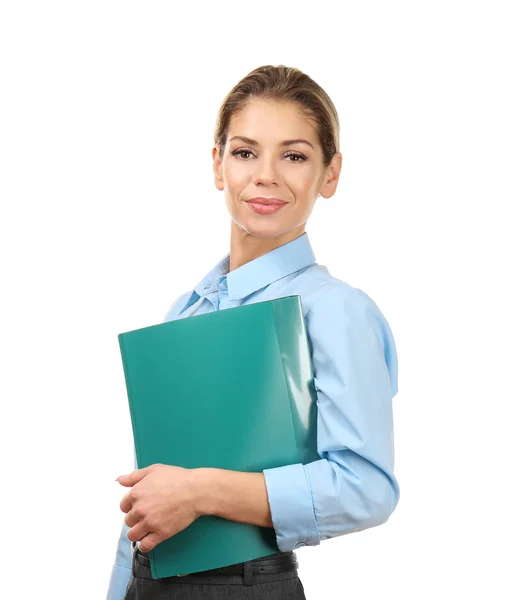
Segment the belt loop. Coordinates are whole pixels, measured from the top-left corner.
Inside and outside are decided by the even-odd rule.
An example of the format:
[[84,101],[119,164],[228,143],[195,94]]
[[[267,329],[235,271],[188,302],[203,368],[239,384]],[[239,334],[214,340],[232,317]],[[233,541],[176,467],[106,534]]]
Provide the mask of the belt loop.
[[136,555],[137,549],[136,542],[132,542],[132,574],[135,578],[136,576]]
[[244,562],[243,573],[243,585],[246,586],[252,586],[253,584],[253,562],[251,561],[246,561]]

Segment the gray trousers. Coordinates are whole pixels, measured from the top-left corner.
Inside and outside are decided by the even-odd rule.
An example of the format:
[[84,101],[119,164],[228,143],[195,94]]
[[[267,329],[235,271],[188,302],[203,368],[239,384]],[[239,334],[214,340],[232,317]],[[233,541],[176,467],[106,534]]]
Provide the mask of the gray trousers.
[[133,553],[132,574],[125,596],[124,600],[306,600],[303,585],[298,575],[298,569],[279,573],[254,573],[250,567],[244,570],[245,575],[214,575],[200,574],[181,577],[169,577],[158,579],[152,579],[149,561],[134,547]]

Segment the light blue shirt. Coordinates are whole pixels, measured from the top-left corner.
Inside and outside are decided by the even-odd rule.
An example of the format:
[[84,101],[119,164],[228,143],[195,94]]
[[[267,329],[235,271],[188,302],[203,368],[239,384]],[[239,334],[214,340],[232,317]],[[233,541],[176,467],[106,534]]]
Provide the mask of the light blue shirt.
[[[229,253],[193,289],[176,298],[163,322],[292,295],[300,295],[310,348],[317,399],[317,446],[320,459],[308,464],[294,464],[263,470],[277,543],[279,551],[289,551],[304,546],[316,546],[323,540],[367,529],[385,523],[399,501],[399,487],[394,475],[394,446],[392,400],[398,390],[398,364],[395,344],[390,327],[374,301],[364,292],[332,276],[325,266],[317,264],[307,233],[245,264],[229,273]],[[123,600],[131,574],[131,543],[127,536],[130,527],[123,523],[110,583],[107,600]]]

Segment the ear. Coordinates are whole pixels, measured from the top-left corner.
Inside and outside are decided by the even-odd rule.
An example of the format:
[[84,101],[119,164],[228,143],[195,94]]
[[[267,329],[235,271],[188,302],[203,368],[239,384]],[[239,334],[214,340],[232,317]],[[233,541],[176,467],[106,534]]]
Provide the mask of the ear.
[[336,191],[342,165],[342,154],[338,152],[335,153],[329,166],[327,167],[324,182],[320,190],[320,195],[326,198],[333,196]]
[[224,189],[224,184],[222,170],[222,160],[219,154],[219,148],[215,144],[212,150],[214,181],[217,189],[221,191]]

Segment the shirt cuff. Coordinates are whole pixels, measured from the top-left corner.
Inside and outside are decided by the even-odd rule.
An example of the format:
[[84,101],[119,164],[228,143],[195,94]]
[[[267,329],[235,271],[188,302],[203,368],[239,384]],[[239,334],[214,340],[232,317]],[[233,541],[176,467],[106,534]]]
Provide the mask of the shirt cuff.
[[279,550],[283,552],[293,550],[302,546],[312,546],[320,544],[320,537],[317,525],[309,476],[302,463],[263,470],[274,529]]
[[125,596],[126,590],[132,575],[132,571],[130,568],[114,564],[113,566],[106,600],[123,600]]

